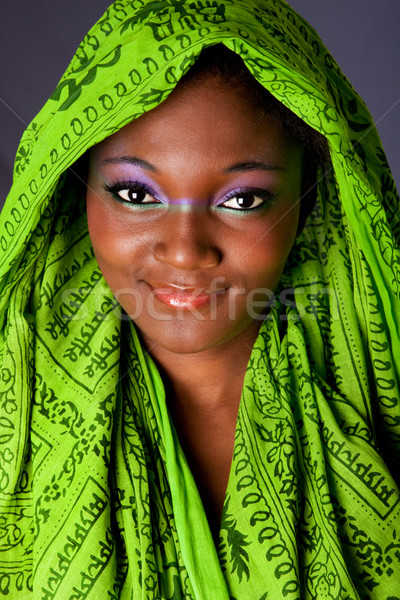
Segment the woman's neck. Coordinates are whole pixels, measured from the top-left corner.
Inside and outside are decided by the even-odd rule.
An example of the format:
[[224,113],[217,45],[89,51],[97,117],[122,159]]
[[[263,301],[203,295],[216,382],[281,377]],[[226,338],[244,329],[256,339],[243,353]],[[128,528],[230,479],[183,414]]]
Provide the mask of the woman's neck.
[[210,409],[226,404],[230,397],[240,397],[247,366],[260,326],[260,322],[255,322],[251,326],[231,340],[226,341],[215,347],[194,353],[184,354],[171,352],[149,340],[144,339],[145,345],[159,367],[167,392],[170,403],[175,403],[199,408]]
[[167,405],[179,439],[199,491],[215,543],[218,543],[222,511],[227,488],[233,455],[237,417],[246,369],[260,326],[251,329],[227,343],[205,351],[191,354],[172,354],[147,342],[147,346],[158,365],[165,385]]

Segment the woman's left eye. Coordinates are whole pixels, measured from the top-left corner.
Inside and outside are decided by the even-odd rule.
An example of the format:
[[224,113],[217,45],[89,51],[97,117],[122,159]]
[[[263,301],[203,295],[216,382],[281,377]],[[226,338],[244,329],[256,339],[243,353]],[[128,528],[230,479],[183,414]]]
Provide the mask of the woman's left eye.
[[242,193],[237,193],[224,202],[218,206],[237,210],[248,210],[255,209],[264,205],[274,197],[268,192],[259,190],[261,191],[244,192]]

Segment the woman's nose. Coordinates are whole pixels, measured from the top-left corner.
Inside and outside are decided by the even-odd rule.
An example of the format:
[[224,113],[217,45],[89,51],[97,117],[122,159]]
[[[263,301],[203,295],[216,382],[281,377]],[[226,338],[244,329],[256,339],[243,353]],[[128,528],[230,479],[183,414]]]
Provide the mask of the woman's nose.
[[164,218],[160,228],[157,232],[157,239],[153,248],[154,257],[157,261],[166,263],[178,269],[189,270],[213,268],[219,264],[222,256],[218,248],[211,230],[209,220],[203,210],[186,207],[176,208],[169,215]]

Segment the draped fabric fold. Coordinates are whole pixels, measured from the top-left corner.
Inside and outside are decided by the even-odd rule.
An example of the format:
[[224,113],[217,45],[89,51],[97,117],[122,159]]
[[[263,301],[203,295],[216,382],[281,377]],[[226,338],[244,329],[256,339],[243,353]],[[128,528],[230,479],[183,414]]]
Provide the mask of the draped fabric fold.
[[[26,130],[17,153],[13,186],[1,215],[0,308],[0,593],[9,598],[41,600],[115,599],[260,600],[272,599],[393,600],[400,597],[400,411],[399,396],[400,344],[399,199],[375,129],[366,108],[312,28],[284,0],[149,0],[121,0],[114,2],[82,42],[53,95]],[[291,110],[328,139],[332,168],[318,179],[318,201],[290,255],[268,317],[263,322],[247,368],[236,427],[235,446],[221,524],[219,544],[215,547],[194,481],[167,410],[163,382],[153,360],[107,286],[96,263],[87,230],[83,184],[74,176],[75,162],[86,150],[164,100],[205,47],[221,42],[241,56],[256,79]]]

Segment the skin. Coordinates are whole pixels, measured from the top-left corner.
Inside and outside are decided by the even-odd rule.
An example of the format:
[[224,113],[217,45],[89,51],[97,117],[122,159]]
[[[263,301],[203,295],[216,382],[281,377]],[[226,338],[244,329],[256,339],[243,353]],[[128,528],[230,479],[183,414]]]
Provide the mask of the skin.
[[[287,139],[283,132],[254,106],[247,92],[209,75],[199,80],[179,85],[161,105],[137,119],[91,150],[87,198],[88,225],[95,255],[104,277],[123,308],[134,320],[149,351],[159,366],[165,383],[169,408],[183,448],[199,488],[212,531],[217,535],[232,457],[237,413],[247,364],[262,321],[256,317],[263,309],[269,296],[260,289],[275,290],[297,233],[301,179],[301,149]],[[204,290],[220,290],[203,305],[194,309],[166,306],[154,292],[161,284],[170,292],[176,285],[195,289],[184,294],[194,296],[204,294]],[[150,190],[143,206],[118,202],[117,197],[129,198],[126,189],[134,183],[146,184]],[[238,188],[252,207],[262,200],[259,208],[242,212],[237,202]]]

